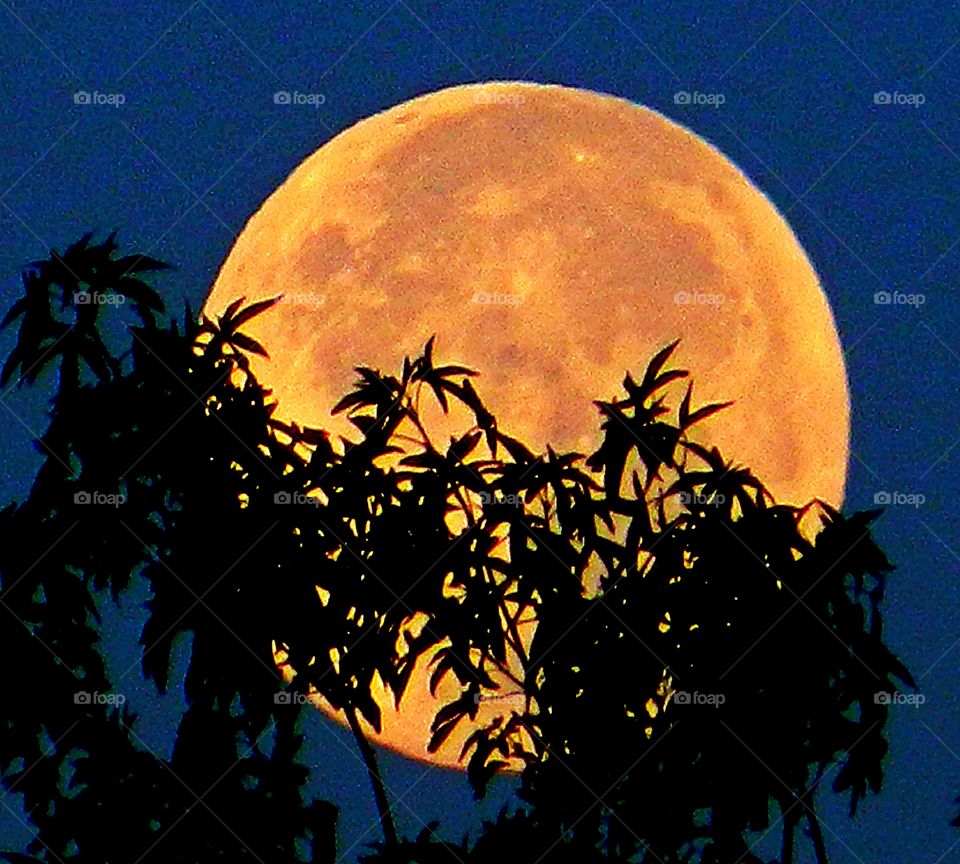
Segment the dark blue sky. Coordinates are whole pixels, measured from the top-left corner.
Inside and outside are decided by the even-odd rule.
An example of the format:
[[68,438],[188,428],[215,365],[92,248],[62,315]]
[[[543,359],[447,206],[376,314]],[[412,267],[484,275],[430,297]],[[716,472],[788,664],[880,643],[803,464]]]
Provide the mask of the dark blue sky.
[[[123,249],[145,251],[180,265],[159,287],[176,308],[185,297],[197,308],[246,219],[300,161],[337,132],[376,111],[430,90],[476,80],[523,79],[589,88],[641,102],[692,128],[734,160],[787,217],[825,283],[846,352],[854,414],[848,507],[866,509],[880,492],[924,495],[922,506],[890,506],[877,533],[897,568],[886,599],[886,638],[920,680],[926,703],[892,710],[892,744],[884,793],[868,800],[852,825],[838,800],[824,811],[832,862],[960,862],[960,834],[947,828],[960,787],[960,619],[958,502],[960,354],[957,267],[960,256],[960,8],[941,3],[794,2],[721,4],[551,3],[295,2],[268,5],[242,0],[139,4],[0,1],[0,306],[13,302],[22,264],[91,231],[118,230]],[[324,766],[314,788],[344,806],[344,849],[360,839],[374,817],[363,772],[340,731],[314,717],[309,724],[309,759]],[[28,441],[43,428],[44,394],[16,391],[0,396],[5,455],[0,468],[0,499],[22,498],[38,461]],[[433,770],[416,784],[399,809],[409,831],[436,817],[455,834],[470,827],[459,814],[470,798],[461,776]],[[168,745],[177,694],[162,704],[130,682],[144,740],[158,749]],[[141,615],[135,597],[111,615],[120,662],[132,655]],[[390,757],[386,780],[400,795],[423,775],[424,767]],[[277,90],[324,94],[320,108],[274,105]],[[674,104],[680,90],[724,94],[720,107]],[[124,96],[120,106],[75,104],[77,91]],[[874,303],[880,291],[924,296],[923,306]],[[2,811],[0,827],[23,835],[12,815]],[[0,335],[0,354],[10,349],[13,333]],[[896,94],[887,105],[875,101],[879,91]]]

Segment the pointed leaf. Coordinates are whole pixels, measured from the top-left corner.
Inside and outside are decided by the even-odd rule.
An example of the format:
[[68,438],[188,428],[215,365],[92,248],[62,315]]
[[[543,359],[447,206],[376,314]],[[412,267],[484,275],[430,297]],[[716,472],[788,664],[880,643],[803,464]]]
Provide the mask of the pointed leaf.
[[276,305],[281,300],[283,295],[277,295],[275,297],[254,303],[246,307],[235,317],[233,322],[235,327],[238,327]]
[[239,332],[234,332],[230,338],[231,343],[250,353],[256,354],[265,357],[269,357],[267,351],[261,344],[251,337]]

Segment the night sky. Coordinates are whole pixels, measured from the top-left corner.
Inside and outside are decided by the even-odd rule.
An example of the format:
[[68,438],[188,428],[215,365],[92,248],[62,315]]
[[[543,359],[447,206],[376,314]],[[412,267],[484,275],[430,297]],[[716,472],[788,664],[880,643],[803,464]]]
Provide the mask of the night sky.
[[[867,510],[882,493],[923,496],[923,504],[892,504],[880,522],[876,537],[897,566],[885,602],[886,640],[917,677],[925,703],[891,710],[891,747],[883,793],[867,799],[856,822],[846,820],[845,798],[821,797],[828,850],[833,862],[960,862],[960,833],[948,827],[960,789],[960,619],[958,502],[960,354],[956,267],[960,261],[960,8],[944,3],[686,3],[426,3],[415,0],[267,4],[205,0],[143,4],[0,2],[0,306],[13,303],[23,265],[94,230],[98,238],[118,228],[122,254],[143,250],[180,268],[155,283],[175,313],[186,299],[197,309],[247,218],[300,161],[338,132],[372,113],[441,87],[483,80],[527,80],[588,88],[646,104],[694,130],[732,159],[787,217],[824,282],[846,353],[853,411],[847,508]],[[341,805],[341,850],[379,838],[367,778],[348,735],[315,715],[305,723],[312,791]],[[118,608],[104,601],[111,669],[140,719],[136,731],[156,753],[167,754],[183,699],[176,689],[159,701],[134,666],[145,591],[141,585]],[[406,834],[437,818],[443,834],[455,837],[479,825],[465,777],[386,755],[385,772]],[[40,459],[29,443],[44,427],[49,388],[0,393],[4,448],[0,471],[0,501],[23,500]],[[0,847],[27,836],[10,809],[0,809]],[[322,95],[321,105],[275,105],[277,90]],[[677,92],[723,95],[723,104],[677,104]],[[509,798],[510,781],[502,781],[483,810],[489,817]],[[16,334],[0,333],[0,354],[7,356]],[[878,291],[903,302],[877,304]],[[15,794],[2,802],[19,814]],[[181,645],[179,677],[190,646]],[[80,91],[99,104],[77,104]]]

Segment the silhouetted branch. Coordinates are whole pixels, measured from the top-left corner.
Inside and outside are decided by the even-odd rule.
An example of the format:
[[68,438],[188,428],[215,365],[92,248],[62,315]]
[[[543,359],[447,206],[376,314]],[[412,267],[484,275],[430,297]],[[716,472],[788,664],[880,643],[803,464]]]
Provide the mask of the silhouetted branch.
[[388,849],[395,848],[398,844],[398,839],[388,798],[387,791],[380,772],[379,763],[375,752],[366,737],[360,724],[356,709],[351,706],[346,711],[348,722],[366,766],[372,787],[385,844]]

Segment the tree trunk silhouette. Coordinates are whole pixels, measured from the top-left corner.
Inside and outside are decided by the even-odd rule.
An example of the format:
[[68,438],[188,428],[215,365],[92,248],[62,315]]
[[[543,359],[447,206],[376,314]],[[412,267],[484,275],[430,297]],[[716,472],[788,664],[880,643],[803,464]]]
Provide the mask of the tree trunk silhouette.
[[380,821],[384,836],[385,843],[388,848],[394,848],[398,846],[398,839],[387,795],[386,788],[383,782],[374,748],[367,739],[360,724],[356,708],[350,705],[346,711],[349,724],[367,768],[373,790]]
[[795,798],[789,805],[781,801],[781,807],[783,814],[783,834],[780,864],[793,864],[794,838],[796,828],[800,820],[801,808],[796,806],[797,802]]
[[811,837],[815,852],[817,864],[828,864],[828,860],[822,830],[820,826],[819,820],[814,810],[809,807],[807,814]]
[[825,845],[823,834],[816,811],[813,804],[813,796],[823,775],[824,767],[821,763],[819,767],[814,781],[801,797],[801,801],[805,810],[809,827],[811,841],[814,848],[817,864],[828,864],[828,860]]

